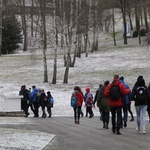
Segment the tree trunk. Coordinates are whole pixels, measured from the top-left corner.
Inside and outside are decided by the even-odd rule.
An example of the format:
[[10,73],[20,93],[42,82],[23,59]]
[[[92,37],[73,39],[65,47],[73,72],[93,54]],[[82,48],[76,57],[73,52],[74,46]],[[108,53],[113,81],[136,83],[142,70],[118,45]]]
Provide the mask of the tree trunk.
[[53,0],[53,23],[54,37],[54,60],[53,71],[53,75],[52,84],[56,84],[57,76],[57,43],[58,45],[57,40],[57,32],[56,17],[56,2],[57,1]]
[[43,52],[43,59],[44,73],[44,83],[48,83],[48,79],[47,66],[46,50],[45,45],[45,41],[44,43],[45,37],[44,39],[45,33],[44,27],[45,25],[45,13],[42,11],[45,9],[44,4],[40,2],[40,0],[39,1],[40,7],[40,29],[41,43],[42,48]]
[[30,13],[31,17],[31,37],[33,37],[33,3],[34,5],[33,1],[34,0],[32,0],[31,11],[31,15]]
[[73,20],[73,0],[70,0],[70,20],[68,24],[67,23],[68,28],[67,33],[68,31],[67,36],[68,36],[68,40],[67,44],[68,42],[67,54],[66,69],[65,70],[63,83],[68,83],[69,69],[69,68],[71,64],[71,57],[70,52],[71,54],[72,40],[72,28],[73,22],[72,24]]
[[126,20],[126,0],[120,0],[121,8],[121,10],[123,18],[123,26],[124,30],[122,31],[124,31],[123,35],[124,39],[124,44],[127,44],[127,33]]
[[21,15],[22,21],[23,32],[24,38],[24,44],[23,51],[27,51],[27,29],[26,20],[25,7],[25,0],[22,1],[23,9],[23,14]]
[[115,24],[114,11],[114,0],[113,1],[113,6],[112,10],[113,16],[112,15],[113,28],[113,34],[114,46],[116,46],[116,37],[115,28]]
[[148,7],[144,6],[144,18],[145,22],[146,32],[147,34],[149,32],[149,28],[147,16],[147,8]]
[[2,0],[0,0],[0,57],[2,53]]

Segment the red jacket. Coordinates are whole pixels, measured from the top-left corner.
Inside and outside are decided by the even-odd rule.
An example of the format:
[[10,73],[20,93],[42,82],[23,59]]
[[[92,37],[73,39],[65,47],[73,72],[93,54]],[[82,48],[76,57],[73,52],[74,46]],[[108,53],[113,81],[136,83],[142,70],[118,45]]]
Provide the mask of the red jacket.
[[[106,88],[104,92],[105,96],[108,97],[108,102],[109,106],[113,107],[114,106],[122,106],[123,105],[121,96],[118,100],[114,100],[116,101],[110,99],[109,96],[109,90],[111,86],[112,82],[111,84],[109,84]],[[121,94],[127,95],[128,93],[129,95],[130,89],[126,89],[126,87],[118,80],[120,79],[114,79],[114,81],[113,81],[115,85],[119,85],[121,92]]]
[[83,94],[79,92],[76,92],[75,94],[77,98],[78,102],[78,106],[82,106],[83,100]]

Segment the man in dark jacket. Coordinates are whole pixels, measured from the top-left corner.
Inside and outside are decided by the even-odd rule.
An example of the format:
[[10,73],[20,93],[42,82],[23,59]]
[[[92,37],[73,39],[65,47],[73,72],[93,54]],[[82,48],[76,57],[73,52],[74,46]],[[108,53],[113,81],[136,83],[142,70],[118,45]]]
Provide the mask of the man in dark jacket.
[[108,104],[108,99],[104,94],[105,89],[109,83],[109,81],[105,81],[104,84],[104,86],[101,86],[101,87],[98,93],[97,99],[97,103],[99,107],[99,110],[100,108],[101,112],[103,115],[102,114],[103,128],[109,129],[108,128],[109,120],[109,116],[110,108]]
[[[121,109],[123,105],[122,100],[122,96],[120,96],[124,94],[125,95],[129,94],[130,90],[129,89],[125,89],[127,88],[119,81],[119,76],[117,75],[115,75],[112,83],[109,84],[106,88],[104,92],[105,96],[108,97],[108,103],[111,109],[112,121],[112,132],[115,133],[116,131],[117,135],[118,135],[122,134],[120,133],[121,119]],[[116,90],[118,87],[119,91],[118,89],[119,93],[119,97],[117,94],[118,98],[116,99],[112,99],[112,91],[111,93],[112,86],[116,86]],[[117,115],[117,122],[116,119],[116,113]],[[117,133],[116,130],[116,124],[117,126]]]
[[97,101],[97,107],[99,108],[100,116],[100,120],[102,120],[102,112],[100,108],[98,98],[98,94],[100,90],[103,85],[101,84],[99,84],[99,87],[96,91],[93,104],[94,106]]
[[28,90],[27,90],[25,85],[23,85],[22,84],[21,89],[19,93],[19,95],[23,95],[23,98],[21,98],[21,108],[24,112],[25,113],[25,117],[28,117],[29,113],[28,112],[28,106],[27,102],[29,99],[29,94]]

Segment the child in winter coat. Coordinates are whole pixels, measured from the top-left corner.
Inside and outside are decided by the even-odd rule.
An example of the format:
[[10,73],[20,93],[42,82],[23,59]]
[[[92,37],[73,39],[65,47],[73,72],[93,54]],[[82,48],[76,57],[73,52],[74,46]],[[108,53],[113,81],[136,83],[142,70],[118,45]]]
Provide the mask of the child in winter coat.
[[88,117],[88,112],[89,114],[89,118],[92,118],[94,115],[92,109],[94,100],[93,102],[93,96],[90,92],[90,88],[88,86],[85,90],[86,92],[84,96],[84,100],[86,108],[86,117]]

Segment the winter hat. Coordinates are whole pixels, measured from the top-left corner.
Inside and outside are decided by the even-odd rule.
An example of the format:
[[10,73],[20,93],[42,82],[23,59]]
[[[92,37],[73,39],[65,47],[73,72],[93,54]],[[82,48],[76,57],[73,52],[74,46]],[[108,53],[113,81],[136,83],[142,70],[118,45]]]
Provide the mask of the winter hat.
[[124,81],[124,77],[122,75],[119,79],[122,81]]
[[87,86],[85,90],[88,94],[90,92],[90,88],[88,87]]
[[104,85],[108,85],[109,83],[109,81],[107,79],[104,83]]
[[137,85],[142,86],[146,85],[145,84],[145,79],[144,81],[143,76],[139,76],[137,80]]
[[143,79],[143,76],[142,75],[138,77],[137,80],[138,82],[139,79]]
[[50,94],[50,91],[48,91],[47,94]]

